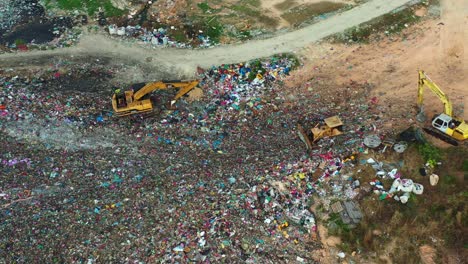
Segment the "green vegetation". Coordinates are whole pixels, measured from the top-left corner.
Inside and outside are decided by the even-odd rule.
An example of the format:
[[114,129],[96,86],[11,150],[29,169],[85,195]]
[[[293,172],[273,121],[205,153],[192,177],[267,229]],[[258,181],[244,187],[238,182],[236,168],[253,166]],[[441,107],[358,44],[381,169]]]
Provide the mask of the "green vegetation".
[[172,36],[173,37],[175,41],[184,43],[188,41],[187,37],[186,36],[185,31],[184,31],[180,29],[176,28],[177,29],[171,30],[173,29],[169,30],[170,36]]
[[86,12],[89,16],[96,14],[101,6],[104,12],[107,17],[119,16],[124,15],[126,11],[117,8],[113,6],[111,0],[57,0],[54,2],[50,0],[45,0],[43,5],[47,8],[51,8],[56,7],[61,9],[70,11],[74,10],[78,10]]
[[15,41],[15,45],[18,46],[26,44],[26,42],[22,39],[16,39]]
[[[262,75],[266,73],[266,69],[264,67],[263,69],[262,61],[261,59],[257,59],[249,62],[251,70],[251,71],[248,76],[248,80],[252,81],[252,80],[256,78],[257,73],[263,74]],[[298,58],[293,54],[289,53],[284,53],[286,54],[282,54],[276,55],[270,58],[270,64],[274,64],[279,60],[287,58],[289,60],[293,62],[293,63],[290,70],[294,70],[298,67],[300,63]]]
[[209,6],[207,2],[201,2],[203,3],[198,3],[197,6],[204,12],[202,13],[207,13],[209,11],[213,9]]
[[254,19],[266,25],[271,27],[275,27],[278,25],[278,21],[275,19],[269,16],[267,16],[263,14],[259,11],[251,8],[246,5],[232,5],[234,6],[230,7],[231,9],[245,15]]
[[261,5],[261,1],[259,0],[241,0],[240,3],[240,4],[244,4],[242,5],[246,4],[250,5],[254,7],[260,7]]
[[51,4],[51,0],[44,0],[42,3],[45,8],[48,9],[52,8]]
[[400,11],[383,15],[382,17],[376,18],[370,21],[349,29],[342,33],[338,34],[333,37],[335,41],[340,42],[358,42],[366,43],[370,41],[372,35],[379,33],[384,33],[387,35],[396,34],[400,32],[405,28],[410,25],[417,23],[421,18],[415,15],[412,8],[407,8]]
[[468,171],[468,160],[464,160],[463,163],[462,168],[463,172],[467,173]]
[[251,71],[248,76],[248,80],[251,81],[255,79],[258,72],[259,73],[263,74],[267,71],[263,68],[261,61],[259,60],[255,60],[250,62]]
[[284,11],[288,9],[292,6],[296,5],[298,3],[294,0],[286,0],[283,2],[279,3],[273,6],[275,7],[275,8],[279,10]]
[[294,25],[298,25],[317,16],[322,14],[336,11],[346,6],[345,4],[341,3],[332,2],[328,2],[324,1],[325,2],[321,2],[312,4],[304,5],[297,6],[289,10],[282,15],[282,18],[289,22],[290,24]]
[[441,156],[441,151],[437,148],[428,143],[426,143],[418,145],[418,150],[421,155],[425,160],[431,167],[435,167],[436,163],[440,161],[441,161],[442,155]]
[[213,17],[206,18],[204,22],[204,31],[209,38],[215,43],[219,43],[221,37],[223,32],[223,26],[220,22],[217,16],[213,16]]
[[[291,69],[291,70],[295,70],[296,69],[300,66],[300,62],[299,58],[292,53],[284,53],[279,55],[279,59],[285,58],[293,62]],[[272,60],[274,60],[277,58],[275,57],[274,56]]]
[[350,231],[351,230],[349,226],[343,222],[339,214],[335,213],[331,213],[328,221],[329,227],[331,224],[332,228],[330,231],[330,235],[343,235],[343,233],[346,233]]

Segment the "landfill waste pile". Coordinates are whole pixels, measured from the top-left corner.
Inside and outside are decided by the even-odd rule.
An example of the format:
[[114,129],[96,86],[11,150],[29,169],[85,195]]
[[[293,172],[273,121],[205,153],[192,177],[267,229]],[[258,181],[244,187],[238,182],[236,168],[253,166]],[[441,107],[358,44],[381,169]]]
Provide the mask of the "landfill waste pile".
[[[188,48],[194,48],[195,46],[190,43],[186,43],[177,41],[168,33],[168,29],[163,27],[151,30],[148,29],[139,25],[133,26],[128,25],[120,27],[114,24],[108,25],[108,31],[111,36],[117,36],[117,37],[129,39],[129,40],[134,39],[141,41],[142,43],[149,44],[154,47],[165,47]],[[197,43],[196,48],[206,48],[213,47],[216,45],[212,41],[209,36],[207,36],[200,30],[196,36]]]
[[[277,56],[272,58],[197,70],[203,96],[193,103],[178,101],[177,111],[158,110],[151,116],[115,117],[111,111],[110,98],[112,91],[108,81],[120,69],[87,63],[83,64],[63,63],[23,76],[6,76],[1,78],[0,101],[0,119],[2,139],[1,163],[1,199],[0,256],[10,262],[117,262],[123,260],[130,262],[223,262],[276,263],[288,261],[314,261],[313,250],[320,247],[317,232],[317,220],[312,208],[318,201],[329,211],[333,200],[354,200],[360,194],[359,174],[352,174],[357,160],[348,157],[368,151],[363,141],[366,135],[380,133],[379,107],[366,97],[368,85],[351,81],[340,91],[350,95],[345,103],[343,95],[332,91],[314,95],[313,100],[291,105],[282,83],[297,62],[286,56]],[[310,153],[306,151],[295,130],[298,119],[314,122],[337,113],[344,122],[344,133],[338,137],[321,139]],[[169,92],[160,91],[152,95],[155,102],[165,102]]]

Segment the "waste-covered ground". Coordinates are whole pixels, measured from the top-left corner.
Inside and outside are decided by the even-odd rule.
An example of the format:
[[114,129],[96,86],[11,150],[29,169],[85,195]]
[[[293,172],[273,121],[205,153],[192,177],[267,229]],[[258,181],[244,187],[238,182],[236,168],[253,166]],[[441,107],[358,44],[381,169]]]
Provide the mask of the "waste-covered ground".
[[[456,44],[441,68],[436,59],[427,61],[427,54],[436,49],[439,33],[444,31],[437,19],[431,19],[375,42],[346,45],[335,43],[314,44],[295,54],[283,54],[257,60],[193,69],[194,77],[200,81],[199,87],[176,103],[177,110],[169,111],[162,106],[174,95],[174,91],[157,91],[151,96],[156,106],[152,114],[116,117],[109,101],[116,88],[126,88],[131,80],[149,81],[135,73],[159,70],[149,66],[150,60],[137,63],[126,58],[86,57],[70,54],[50,59],[41,58],[19,66],[1,62],[5,67],[0,69],[0,218],[0,257],[7,263],[419,263],[461,263],[466,255],[465,241],[467,211],[464,181],[467,171],[467,145],[453,147],[424,135],[415,120],[416,108],[417,69],[423,67],[450,96],[456,113],[463,115],[467,96],[462,79],[464,69],[457,66],[460,55]],[[337,114],[343,122],[342,135],[319,140],[310,151],[298,135],[297,124],[310,128]],[[435,96],[427,95],[425,105],[428,114],[441,112],[442,106]],[[428,9],[417,9],[415,13],[424,17]],[[141,48],[134,43],[127,46],[141,53]]]
[[[77,81],[93,78],[93,89],[101,87],[110,76],[109,69],[97,68],[87,71],[72,71],[73,65],[68,73],[52,72],[42,77],[16,77],[3,79],[2,102],[6,107],[2,112],[2,136],[5,140],[2,155],[3,174],[12,176],[5,179],[2,189],[4,204],[4,257],[13,261],[77,261],[98,258],[102,261],[136,260],[221,261],[277,261],[300,258],[311,259],[310,252],[317,246],[316,223],[310,207],[313,203],[309,196],[318,192],[326,192],[329,187],[320,181],[342,168],[341,159],[354,151],[366,129],[363,120],[342,116],[351,133],[339,140],[348,147],[320,151],[309,157],[294,131],[297,119],[305,119],[311,122],[335,113],[324,105],[322,112],[286,104],[278,82],[288,74],[295,61],[278,57],[261,65],[244,66],[246,74],[235,65],[209,69],[200,75],[203,99],[172,112],[161,111],[154,116],[118,119],[108,110],[109,88],[97,92],[86,92],[74,87],[66,88],[62,85],[69,77]],[[266,78],[249,81],[249,70],[267,70]],[[350,111],[364,111],[370,107],[364,95]],[[321,174],[312,175],[319,163],[324,161],[331,169]],[[367,88],[364,84],[350,83],[348,90],[352,87],[362,96]],[[286,221],[291,227],[279,228]]]

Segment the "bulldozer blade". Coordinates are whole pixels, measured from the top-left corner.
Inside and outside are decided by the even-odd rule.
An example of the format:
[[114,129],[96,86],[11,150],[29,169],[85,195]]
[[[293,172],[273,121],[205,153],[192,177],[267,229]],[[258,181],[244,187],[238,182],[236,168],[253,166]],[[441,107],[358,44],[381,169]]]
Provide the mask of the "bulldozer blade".
[[121,117],[133,115],[143,114],[145,113],[149,113],[153,111],[153,109],[149,109],[147,110],[143,110],[139,111],[137,110],[133,110],[122,112],[116,113],[116,116]]
[[301,124],[299,124],[297,125],[298,131],[298,135],[301,140],[306,144],[306,149],[311,149],[312,147],[312,143],[310,139],[305,130]]

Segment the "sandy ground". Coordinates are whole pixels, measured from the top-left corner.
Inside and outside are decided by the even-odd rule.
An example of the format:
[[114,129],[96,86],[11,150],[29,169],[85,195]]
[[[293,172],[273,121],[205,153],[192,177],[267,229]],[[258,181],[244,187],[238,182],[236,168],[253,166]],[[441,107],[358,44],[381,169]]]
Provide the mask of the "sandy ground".
[[[438,20],[432,20],[416,26],[409,28],[403,33],[409,36],[405,39],[390,39],[369,45],[358,45],[350,46],[326,44],[312,45],[303,50],[300,54],[306,60],[305,67],[296,72],[296,77],[288,81],[290,87],[297,87],[315,75],[316,69],[320,69],[320,74],[324,75],[333,76],[337,85],[344,83],[350,79],[360,82],[368,82],[374,85],[372,92],[380,101],[388,105],[388,111],[403,117],[407,111],[416,111],[417,70],[422,69],[449,97],[453,104],[455,113],[468,120],[468,89],[466,85],[468,81],[468,57],[466,53],[468,21],[458,10],[463,10],[463,1],[453,0],[442,1],[442,18]],[[443,105],[436,96],[427,90],[424,103],[425,109],[429,117],[436,113],[443,111]],[[409,106],[401,109],[401,105]]]
[[262,0],[261,3],[262,8],[271,16],[277,18],[279,21],[277,28],[284,28],[290,26],[290,25],[286,20],[281,17],[284,11],[277,8],[276,5],[281,4],[286,2],[289,3],[289,7],[292,7],[300,5],[305,5],[318,3],[325,2],[332,2],[348,4],[355,4],[355,0],[330,0],[326,1],[320,0]]
[[150,50],[123,42],[118,42],[101,35],[89,34],[84,35],[78,45],[70,48],[51,51],[38,51],[25,54],[5,54],[0,56],[0,66],[5,67],[17,66],[22,64],[28,66],[35,63],[36,58],[41,63],[49,61],[56,56],[65,56],[72,60],[71,55],[88,57],[90,56],[107,57],[118,63],[142,64],[149,56],[153,59],[143,65],[149,68],[148,74],[142,74],[142,78],[160,78],[170,76],[174,77],[178,75],[188,77],[193,76],[196,66],[206,67],[228,63],[234,63],[286,52],[292,52],[321,39],[377,17],[405,4],[409,0],[394,0],[390,2],[386,0],[372,0],[360,6],[299,30],[276,36],[271,39],[250,41],[244,44],[225,46],[204,50],[192,50],[162,49]]

